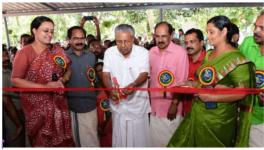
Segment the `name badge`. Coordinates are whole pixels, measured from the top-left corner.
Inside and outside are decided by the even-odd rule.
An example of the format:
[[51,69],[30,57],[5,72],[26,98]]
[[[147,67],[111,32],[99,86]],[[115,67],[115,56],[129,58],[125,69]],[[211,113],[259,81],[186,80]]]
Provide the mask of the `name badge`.
[[65,60],[62,56],[58,55],[55,55],[53,58],[53,59],[55,63],[56,64],[61,67],[61,68],[66,69],[67,65]]
[[204,68],[200,71],[200,72],[198,77],[201,84],[205,86],[210,86],[214,84],[215,84],[216,78],[216,72],[214,68],[212,67],[206,67]]
[[[164,70],[160,72],[158,76],[158,82],[161,86],[165,88],[171,85],[172,84],[173,84],[175,78],[172,72],[168,70]],[[163,98],[164,98],[168,97],[166,96],[166,92],[163,92]]]
[[100,102],[100,106],[101,110],[105,111],[109,111],[110,109],[110,101],[107,99],[102,99]]
[[264,70],[257,70],[256,73],[256,88],[264,89]]
[[94,69],[95,68],[89,67],[88,67],[86,72],[86,76],[91,85],[91,87],[94,87],[94,82],[96,78],[96,73]]

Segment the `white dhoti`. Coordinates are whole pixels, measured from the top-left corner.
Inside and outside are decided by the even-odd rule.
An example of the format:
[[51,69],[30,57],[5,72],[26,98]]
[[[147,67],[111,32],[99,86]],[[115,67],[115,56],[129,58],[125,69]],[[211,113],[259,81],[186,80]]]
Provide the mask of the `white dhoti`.
[[150,146],[149,129],[149,123],[148,114],[146,114],[143,116],[133,120],[129,119],[123,115],[121,115],[117,113],[116,113],[112,115],[113,123],[113,129],[112,146],[115,147],[148,147]]
[[264,124],[259,124],[257,125],[251,125],[250,134],[249,143],[249,147],[264,147]]
[[97,116],[97,111],[96,109],[94,110],[89,112],[83,113],[76,113],[71,111],[72,128],[73,136],[76,146],[77,147],[99,147],[99,140],[97,130],[97,125],[98,121]]
[[179,125],[183,119],[183,117],[179,115],[176,116],[176,119],[175,119],[171,121],[164,117],[165,118],[162,118],[151,115],[150,120],[150,127],[151,145],[153,147],[166,147],[170,139]]

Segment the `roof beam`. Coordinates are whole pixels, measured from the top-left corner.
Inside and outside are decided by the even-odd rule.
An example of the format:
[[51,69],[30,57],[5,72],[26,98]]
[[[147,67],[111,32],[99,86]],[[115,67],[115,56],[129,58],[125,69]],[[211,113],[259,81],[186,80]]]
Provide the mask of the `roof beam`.
[[53,11],[57,11],[59,9],[57,8],[56,8],[47,3],[39,3],[47,7]]
[[[133,10],[155,9],[169,9],[190,8],[197,8],[218,7],[264,7],[264,3],[260,2],[250,3],[251,2],[245,3],[235,3],[229,2],[231,3],[149,3],[149,5],[145,5],[135,6],[136,5],[130,6],[120,6],[122,7],[114,6],[109,7],[108,8],[107,3],[100,3],[105,7],[93,8],[88,8],[68,9],[66,10],[55,8],[47,3],[40,3],[52,9],[51,11],[43,10],[42,12],[41,10],[28,12],[15,12],[17,11],[11,12],[2,12],[3,16],[14,16],[29,15],[33,15],[54,14],[69,13],[90,12],[100,12],[104,11]],[[146,3],[142,3],[140,4],[144,4]]]

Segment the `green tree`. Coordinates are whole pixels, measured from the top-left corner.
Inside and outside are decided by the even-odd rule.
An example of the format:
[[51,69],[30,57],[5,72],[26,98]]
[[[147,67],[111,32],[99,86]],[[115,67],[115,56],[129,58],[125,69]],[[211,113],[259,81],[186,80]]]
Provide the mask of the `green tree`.
[[[114,29],[118,24],[123,23],[131,24],[135,28],[137,36],[148,36],[148,40],[152,39],[151,36],[154,27],[156,23],[160,22],[159,15],[159,9],[151,9],[147,10],[128,10],[105,12],[89,12],[65,14],[50,14],[46,16],[52,18],[55,24],[55,36],[53,41],[66,40],[67,29],[75,25],[79,25],[82,16],[96,16],[99,20],[100,24],[101,36],[102,40],[107,39],[114,40]],[[207,20],[216,15],[225,15],[238,25],[240,29],[240,32],[244,35],[248,35],[252,34],[253,26],[254,21],[259,12],[264,9],[264,7],[219,7],[215,8],[192,8],[170,9],[164,9],[164,20],[170,22],[176,30],[180,28],[186,27],[186,22],[194,22],[197,28],[201,29],[205,34],[206,28],[206,24]],[[30,22],[37,16],[31,15],[33,16],[19,16],[7,17],[7,20],[11,45],[18,46],[19,39],[20,35],[26,33],[30,34]],[[95,25],[91,22],[85,22],[84,28],[88,34],[96,34]],[[5,32],[2,32],[2,39],[3,43],[6,43],[6,36]],[[2,25],[2,31],[5,31],[5,27]],[[1,24],[4,24],[3,20]]]

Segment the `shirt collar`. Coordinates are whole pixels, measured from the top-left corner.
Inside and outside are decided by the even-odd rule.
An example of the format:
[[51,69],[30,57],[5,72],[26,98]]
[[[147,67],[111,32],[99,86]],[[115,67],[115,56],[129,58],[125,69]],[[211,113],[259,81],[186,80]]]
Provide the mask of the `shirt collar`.
[[[202,62],[205,56],[206,52],[203,48],[202,50],[199,57],[198,56],[198,60],[194,63],[197,63]],[[192,62],[192,57],[190,55],[189,58],[190,62]]]

